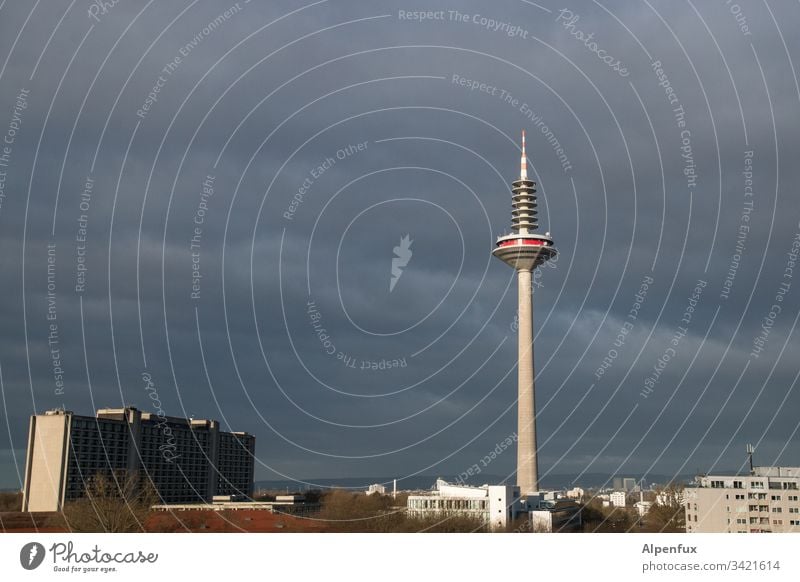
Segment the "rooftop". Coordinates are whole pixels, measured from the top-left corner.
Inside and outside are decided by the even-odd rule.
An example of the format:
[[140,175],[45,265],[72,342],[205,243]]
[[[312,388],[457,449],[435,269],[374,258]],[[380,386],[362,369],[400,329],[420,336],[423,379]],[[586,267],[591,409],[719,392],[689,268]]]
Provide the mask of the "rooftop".
[[[138,408],[131,406],[120,408],[103,408],[97,409],[95,417],[75,414],[73,411],[60,408],[52,409],[45,411],[44,416],[72,415],[71,416],[83,419],[92,419],[94,418],[108,420],[124,421],[129,411],[139,412]],[[218,420],[206,419],[200,419],[191,417],[187,418],[161,415],[153,412],[141,412],[141,420],[147,422],[165,422],[167,423],[189,425],[193,428],[209,428],[214,424],[219,425]],[[238,436],[251,436],[249,433],[241,431],[232,431],[229,433]]]

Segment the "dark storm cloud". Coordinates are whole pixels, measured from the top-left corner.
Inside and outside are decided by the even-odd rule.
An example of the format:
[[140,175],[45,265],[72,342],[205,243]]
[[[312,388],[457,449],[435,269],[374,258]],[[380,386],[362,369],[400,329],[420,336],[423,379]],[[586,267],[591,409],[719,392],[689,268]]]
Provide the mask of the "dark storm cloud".
[[[57,405],[88,413],[94,406],[148,405],[139,375],[151,371],[167,413],[220,418],[226,426],[258,435],[258,478],[459,473],[515,429],[515,279],[488,251],[509,225],[509,182],[516,177],[518,130],[527,128],[529,157],[540,191],[541,228],[553,231],[561,254],[554,268],[544,268],[535,291],[537,389],[543,470],[557,473],[649,471],[658,474],[738,466],[744,442],[758,442],[761,461],[797,464],[795,374],[797,292],[791,288],[757,358],[750,355],[782,282],[800,217],[790,194],[796,179],[798,89],[792,67],[798,48],[788,33],[797,10],[772,6],[780,31],[764,6],[742,1],[748,35],[725,6],[577,2],[570,6],[518,2],[441,4],[442,18],[419,22],[399,14],[427,7],[380,2],[240,3],[224,18],[209,26],[228,6],[208,2],[120,3],[94,21],[77,2],[55,29],[68,4],[33,11],[25,2],[8,2],[0,11],[0,56],[8,58],[0,94],[0,132],[6,133],[20,88],[31,91],[7,170],[0,216],[0,267],[3,273],[0,343],[6,430],[0,440],[3,486],[18,486],[11,450],[20,458],[29,415]],[[66,383],[63,396],[55,393],[47,314],[47,243],[55,244],[58,340]],[[393,249],[406,233],[413,239],[411,260],[389,293]],[[76,236],[86,213],[86,288],[76,294]],[[687,329],[647,398],[641,394],[680,326]],[[753,211],[744,222],[745,151],[753,151]],[[742,225],[749,227],[727,300],[721,296]],[[681,322],[697,281],[706,282],[690,323]],[[644,278],[653,280],[635,320],[628,317]],[[592,47],[623,62],[627,76],[604,64]],[[202,272],[200,299],[191,299],[193,264]],[[652,63],[659,60],[677,100],[672,102]],[[198,263],[189,244],[201,217]],[[513,472],[513,458],[498,459],[496,474]],[[634,325],[621,346],[613,343],[627,320]],[[80,208],[88,176],[92,184],[88,208]],[[596,373],[611,349],[617,354],[603,374]],[[596,47],[576,38],[576,30],[593,36]],[[201,196],[210,175],[215,194]],[[472,91],[457,80],[476,81]]]

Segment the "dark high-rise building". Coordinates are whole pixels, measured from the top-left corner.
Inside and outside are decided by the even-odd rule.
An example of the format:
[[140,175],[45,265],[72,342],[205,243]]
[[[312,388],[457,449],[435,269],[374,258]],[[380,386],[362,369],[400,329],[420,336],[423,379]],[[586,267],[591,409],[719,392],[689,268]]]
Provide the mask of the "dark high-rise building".
[[31,417],[28,444],[23,503],[24,511],[59,511],[66,501],[79,498],[84,494],[86,482],[99,473],[125,472],[149,479],[153,484],[162,503],[186,503],[211,501],[214,495],[252,495],[254,468],[255,437],[243,432],[222,432],[216,420],[176,418],[141,412],[134,407],[114,409],[99,409],[95,417],[81,416],[65,410],[53,410]]

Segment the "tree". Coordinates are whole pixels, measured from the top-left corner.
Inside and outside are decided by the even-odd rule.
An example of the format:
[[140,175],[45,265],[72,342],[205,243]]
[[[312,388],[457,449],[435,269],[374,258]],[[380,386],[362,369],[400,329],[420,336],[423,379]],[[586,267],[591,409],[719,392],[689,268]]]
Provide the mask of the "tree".
[[308,503],[319,503],[323,493],[320,489],[310,489],[302,493]]
[[5,492],[0,494],[0,512],[20,512],[22,507],[22,492]]
[[516,518],[510,523],[509,523],[505,529],[506,532],[515,533],[551,533],[546,524],[532,519],[528,514],[524,514]]
[[144,523],[158,499],[155,489],[149,480],[139,478],[138,474],[129,474],[121,472],[110,474],[98,473],[86,482],[84,497],[64,504],[63,517],[69,529],[75,532],[106,532],[111,533],[144,531]]
[[667,532],[672,533],[685,531],[685,514],[683,502],[683,487],[678,485],[670,485],[656,492],[656,501],[651,507],[644,519],[646,531],[653,532]]
[[368,495],[341,490],[333,490],[324,494],[320,499],[322,506],[318,518],[326,521],[331,530],[336,531],[364,532],[383,531],[391,531],[395,524],[390,516],[394,514],[390,512],[391,497],[376,494]]
[[390,495],[354,493],[341,490],[334,490],[324,494],[321,500],[322,506],[317,518],[325,521],[326,528],[331,531],[346,532],[368,532],[372,533],[393,532],[431,532],[438,533],[488,531],[487,526],[481,519],[458,512],[443,512],[423,517],[409,517],[404,502],[401,506],[399,496],[396,500]]
[[480,533],[493,531],[488,524],[479,517],[456,512],[442,512],[423,518],[407,518],[404,523],[404,529],[399,531],[433,533]]
[[635,523],[635,519],[631,513],[627,508],[609,507],[603,507],[602,502],[598,499],[593,499],[582,507],[582,527],[584,532],[611,533],[623,533],[628,531]]

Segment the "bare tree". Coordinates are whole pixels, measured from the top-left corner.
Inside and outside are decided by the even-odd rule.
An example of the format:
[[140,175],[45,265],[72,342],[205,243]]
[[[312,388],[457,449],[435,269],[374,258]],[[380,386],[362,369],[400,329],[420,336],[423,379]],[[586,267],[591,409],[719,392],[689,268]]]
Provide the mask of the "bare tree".
[[683,487],[679,485],[670,485],[656,492],[656,503],[653,504],[644,519],[646,531],[657,532],[667,532],[672,533],[685,531],[685,514],[683,502]]
[[143,531],[145,522],[154,504],[159,501],[156,492],[150,480],[141,478],[136,474],[127,474],[122,472],[110,475],[99,473],[86,482],[84,497],[64,504],[63,517],[69,529],[76,532],[106,532],[110,533]]
[[623,533],[628,531],[635,525],[636,521],[634,514],[628,508],[610,507],[604,507],[599,499],[595,499],[582,506],[582,531],[586,532],[609,533]]
[[20,512],[22,507],[22,492],[5,492],[0,494],[0,512]]
[[393,499],[391,495],[368,495],[340,490],[335,490],[325,493],[321,500],[323,506],[317,518],[324,520],[329,531],[382,533],[383,532],[433,532],[438,533],[488,531],[488,527],[481,519],[456,512],[443,512],[423,517],[409,517],[406,511],[405,503],[400,504],[398,499]]

